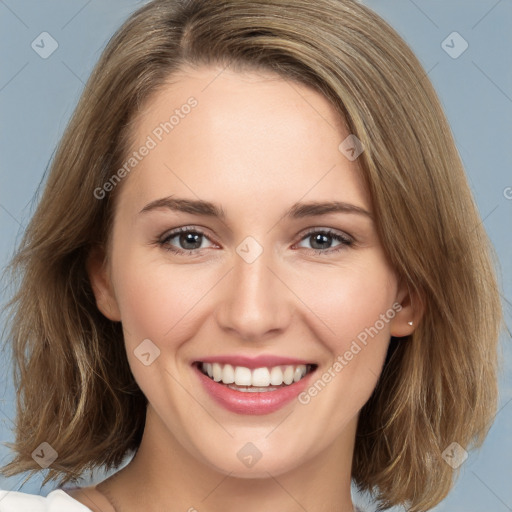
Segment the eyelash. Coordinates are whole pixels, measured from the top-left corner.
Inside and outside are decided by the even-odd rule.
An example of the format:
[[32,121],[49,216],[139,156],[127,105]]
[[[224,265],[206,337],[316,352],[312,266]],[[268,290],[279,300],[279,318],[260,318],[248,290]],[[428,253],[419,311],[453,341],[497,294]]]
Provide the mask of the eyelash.
[[[334,248],[329,248],[325,250],[317,249],[308,249],[309,251],[313,251],[317,254],[329,254],[336,253],[354,244],[354,240],[346,235],[343,235],[331,229],[328,228],[324,229],[312,229],[303,235],[299,242],[316,234],[323,234],[342,243]],[[179,255],[194,256],[203,249],[183,250],[169,245],[169,241],[182,233],[191,233],[198,234],[208,239],[210,238],[199,229],[187,226],[178,228],[167,234],[161,239],[157,240],[158,245],[170,252]]]

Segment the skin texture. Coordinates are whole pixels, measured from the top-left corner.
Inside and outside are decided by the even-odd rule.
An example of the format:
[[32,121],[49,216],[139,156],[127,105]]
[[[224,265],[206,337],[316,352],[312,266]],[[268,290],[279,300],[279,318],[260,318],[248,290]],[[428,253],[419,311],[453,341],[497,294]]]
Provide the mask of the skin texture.
[[[371,212],[372,204],[358,172],[357,160],[351,162],[337,147],[348,136],[330,103],[319,93],[271,74],[242,73],[207,67],[185,70],[146,104],[134,124],[134,149],[142,146],[155,128],[193,95],[199,104],[175,126],[120,184],[108,264],[102,265],[104,255],[98,251],[90,256],[89,273],[100,310],[109,318],[123,323],[127,355],[133,375],[149,401],[143,441],[132,462],[104,484],[120,512],[140,510],[193,510],[215,512],[276,510],[289,512],[352,511],[350,472],[358,414],[372,393],[381,371],[391,335],[406,336],[414,329],[407,322],[416,319],[406,290],[400,287],[387,261],[370,216],[339,212],[298,219],[284,218],[285,211],[298,201],[343,201]],[[356,337],[396,303],[404,306],[306,406],[295,400],[274,413],[256,416],[234,414],[215,404],[201,387],[190,363],[208,356],[237,353],[251,356],[270,354],[303,358],[319,365],[318,375],[328,370],[339,355],[343,355]],[[219,204],[227,215],[225,219],[161,209],[139,213],[149,202],[169,196],[194,200],[201,199]],[[206,233],[193,256],[168,252],[169,246],[186,251],[188,246],[177,236],[159,244],[171,230],[184,226]],[[146,367],[133,352],[144,339],[149,339],[160,349],[160,356]],[[254,238],[264,251],[249,264],[235,250],[248,235]],[[241,463],[236,453],[250,441],[261,451],[261,459],[250,468]],[[353,240],[350,246],[329,237],[318,246],[308,230],[330,229]],[[87,496],[101,499],[93,487],[74,495],[90,508]]]

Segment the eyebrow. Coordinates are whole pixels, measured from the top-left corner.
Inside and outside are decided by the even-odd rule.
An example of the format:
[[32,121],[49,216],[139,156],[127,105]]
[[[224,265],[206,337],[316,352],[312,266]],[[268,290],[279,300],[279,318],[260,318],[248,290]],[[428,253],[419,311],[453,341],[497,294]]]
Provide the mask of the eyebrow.
[[[139,213],[143,213],[158,209],[164,208],[180,212],[213,217],[217,217],[223,220],[227,217],[222,207],[211,202],[202,200],[195,200],[180,198],[169,196],[152,201],[142,208]],[[285,213],[284,217],[296,219],[306,217],[323,215],[331,213],[345,213],[362,215],[374,219],[371,213],[362,207],[348,203],[339,201],[320,202],[318,201],[309,201],[311,202],[296,203]]]

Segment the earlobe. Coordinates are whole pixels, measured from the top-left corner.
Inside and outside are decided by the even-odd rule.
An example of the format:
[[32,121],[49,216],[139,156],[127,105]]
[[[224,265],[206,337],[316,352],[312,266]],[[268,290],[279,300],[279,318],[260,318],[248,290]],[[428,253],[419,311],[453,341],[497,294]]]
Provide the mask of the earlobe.
[[105,317],[113,321],[120,321],[121,317],[115,296],[113,286],[107,269],[105,263],[105,254],[103,249],[99,247],[94,247],[89,254],[87,260],[87,272],[96,301],[97,307]]
[[397,296],[397,301],[402,306],[390,323],[390,334],[394,337],[402,337],[410,335],[414,332],[424,313],[424,302],[418,293],[410,290],[408,286],[407,287],[403,286]]

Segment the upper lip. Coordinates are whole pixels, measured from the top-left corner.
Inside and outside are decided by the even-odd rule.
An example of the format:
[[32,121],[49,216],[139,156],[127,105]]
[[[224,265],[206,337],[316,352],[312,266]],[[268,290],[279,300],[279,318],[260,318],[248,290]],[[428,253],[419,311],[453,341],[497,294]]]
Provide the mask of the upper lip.
[[246,367],[252,369],[267,367],[271,367],[283,365],[302,365],[315,364],[310,361],[302,359],[272,355],[263,355],[252,357],[241,355],[221,355],[206,357],[194,361],[197,362],[227,364],[234,366]]

